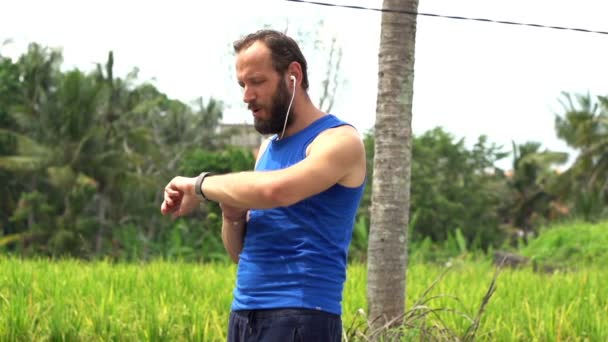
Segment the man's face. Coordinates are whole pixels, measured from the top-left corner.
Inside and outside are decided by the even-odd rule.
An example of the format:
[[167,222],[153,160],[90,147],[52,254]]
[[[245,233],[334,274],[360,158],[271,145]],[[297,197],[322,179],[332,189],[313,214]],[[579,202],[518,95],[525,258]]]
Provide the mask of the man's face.
[[[272,66],[271,55],[270,51],[263,43],[258,41],[238,54],[236,63],[237,77],[239,83],[243,89],[243,101],[248,104],[248,109],[251,110],[254,117],[254,125],[257,131],[262,134],[277,134],[282,132],[291,95],[282,76],[277,73]],[[287,126],[291,122],[292,117],[290,114]]]

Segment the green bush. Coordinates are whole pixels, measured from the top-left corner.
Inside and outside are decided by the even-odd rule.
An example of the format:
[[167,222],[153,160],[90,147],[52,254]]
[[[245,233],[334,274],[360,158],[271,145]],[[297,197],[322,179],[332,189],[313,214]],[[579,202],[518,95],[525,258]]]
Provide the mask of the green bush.
[[573,267],[591,265],[605,265],[608,261],[608,220],[600,223],[595,224],[579,222],[548,227],[542,230],[537,238],[530,241],[528,245],[522,248],[520,252],[524,255],[531,258],[534,262],[558,266],[571,266]]

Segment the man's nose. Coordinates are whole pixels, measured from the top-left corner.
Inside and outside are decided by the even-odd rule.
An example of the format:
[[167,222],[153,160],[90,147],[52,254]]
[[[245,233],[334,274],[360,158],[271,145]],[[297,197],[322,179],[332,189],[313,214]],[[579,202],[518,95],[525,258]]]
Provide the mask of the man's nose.
[[250,103],[254,101],[255,99],[255,95],[253,91],[250,88],[246,87],[245,86],[243,93],[243,101],[246,103]]

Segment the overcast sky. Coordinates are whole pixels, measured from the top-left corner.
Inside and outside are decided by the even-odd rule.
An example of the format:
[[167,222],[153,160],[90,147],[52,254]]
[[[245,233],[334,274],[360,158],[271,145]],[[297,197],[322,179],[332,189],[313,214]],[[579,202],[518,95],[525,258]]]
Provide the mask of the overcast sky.
[[[140,81],[150,81],[170,96],[188,102],[200,96],[220,98],[225,104],[224,120],[228,122],[251,122],[251,116],[242,103],[240,90],[236,83],[231,52],[232,41],[265,25],[294,34],[304,34],[321,39],[321,48],[315,49],[311,43],[302,46],[310,64],[311,96],[317,99],[327,57],[323,52],[334,36],[343,50],[341,73],[342,85],[338,90],[332,112],[364,131],[374,127],[377,81],[377,59],[381,16],[379,12],[309,5],[276,0],[240,1],[83,1],[0,1],[0,42],[11,38],[13,42],[0,50],[3,55],[18,56],[30,41],[63,49],[64,67],[92,70],[95,63],[105,61],[108,50],[114,50],[116,74],[123,76],[135,67],[140,68]],[[565,145],[556,138],[553,124],[555,114],[563,112],[559,100],[561,91],[608,96],[608,35],[592,34],[448,19],[419,17],[417,30],[413,122],[414,134],[442,125],[449,132],[471,144],[483,133],[509,151],[511,142],[538,141],[551,150],[566,150]],[[601,0],[580,0],[576,2],[560,0],[511,0],[507,1],[471,0],[420,0],[419,12],[476,17],[585,28],[608,32],[608,2]],[[381,0],[328,0],[329,2],[381,8]],[[323,19],[323,28],[317,25]]]

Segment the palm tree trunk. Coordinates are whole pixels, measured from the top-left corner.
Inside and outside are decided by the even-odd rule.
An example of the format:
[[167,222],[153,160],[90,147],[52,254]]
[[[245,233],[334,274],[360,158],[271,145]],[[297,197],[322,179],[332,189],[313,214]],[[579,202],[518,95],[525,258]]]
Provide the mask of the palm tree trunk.
[[105,234],[105,230],[107,209],[107,205],[106,198],[102,191],[99,195],[98,214],[98,228],[95,239],[95,253],[99,256],[102,250],[103,244],[103,238]]
[[[405,307],[407,256],[407,230],[409,215],[410,189],[411,133],[411,115],[413,92],[416,16],[402,13],[393,13],[384,11],[382,17],[381,38],[379,52],[378,92],[375,131],[375,153],[373,179],[370,233],[368,248],[368,288],[367,293],[370,323],[373,329],[383,326],[392,321],[394,325],[399,324]],[[383,9],[417,12],[418,0],[384,0]]]
[[[28,231],[32,230],[36,224],[35,214],[35,210],[30,210],[28,213],[27,221],[28,227]],[[31,180],[30,187],[32,192],[33,191],[37,191],[37,186],[38,184],[36,175],[34,175]]]

